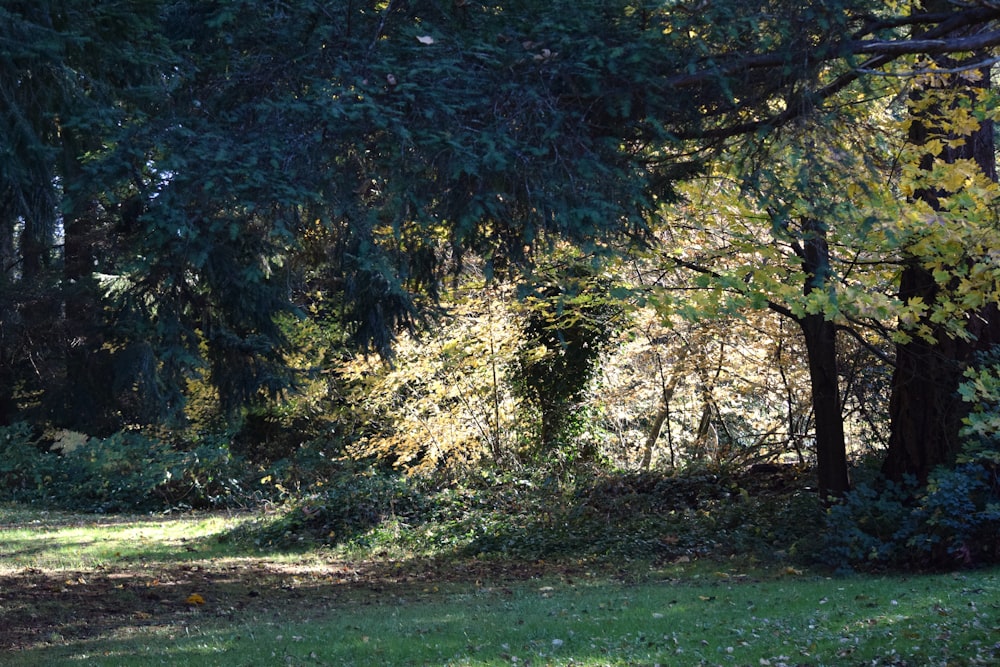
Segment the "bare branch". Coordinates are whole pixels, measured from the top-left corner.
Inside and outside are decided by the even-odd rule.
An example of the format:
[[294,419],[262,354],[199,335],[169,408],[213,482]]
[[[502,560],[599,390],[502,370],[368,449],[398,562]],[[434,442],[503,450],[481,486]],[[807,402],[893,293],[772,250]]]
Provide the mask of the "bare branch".
[[[837,331],[845,333],[853,338],[867,351],[875,357],[890,367],[895,368],[895,360],[883,351],[865,339],[857,330],[852,327],[844,325],[837,325]],[[862,324],[853,320],[849,320],[855,324]]]
[[857,68],[856,71],[862,74],[878,76],[882,76],[908,78],[928,74],[954,74],[966,72],[979,69],[984,69],[1000,62],[1000,57],[992,57],[985,60],[969,63],[964,65],[946,69],[938,68],[925,68],[917,70],[911,70],[900,72],[889,72],[878,70]]
[[851,53],[858,54],[866,54],[870,53],[896,56],[912,54],[941,54],[976,51],[995,46],[1000,45],[1000,30],[996,30],[966,37],[955,37],[936,39],[876,40],[863,41],[852,46]]

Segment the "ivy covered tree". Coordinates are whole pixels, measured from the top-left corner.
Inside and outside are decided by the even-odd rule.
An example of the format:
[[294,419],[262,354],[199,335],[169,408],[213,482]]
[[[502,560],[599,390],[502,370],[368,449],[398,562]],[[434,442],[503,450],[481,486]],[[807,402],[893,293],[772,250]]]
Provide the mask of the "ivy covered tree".
[[601,357],[625,323],[625,312],[611,279],[598,273],[583,259],[569,259],[565,265],[555,262],[536,272],[520,307],[523,323],[522,342],[518,351],[513,381],[523,399],[539,413],[538,451],[535,455],[558,452],[588,460],[595,459],[595,451],[573,451],[573,445],[586,425],[586,416],[580,413],[580,403],[599,367]]

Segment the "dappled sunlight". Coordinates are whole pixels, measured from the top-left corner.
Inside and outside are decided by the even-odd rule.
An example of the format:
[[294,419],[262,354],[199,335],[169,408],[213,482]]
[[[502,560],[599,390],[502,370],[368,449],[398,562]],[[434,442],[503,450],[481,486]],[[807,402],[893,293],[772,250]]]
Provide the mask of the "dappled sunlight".
[[226,533],[249,519],[250,514],[204,513],[165,517],[161,515],[126,516],[87,515],[56,512],[33,512],[27,520],[18,511],[4,507],[0,511],[0,574],[9,574],[25,568],[40,568],[69,570],[99,566],[110,567],[151,560],[193,560],[211,553]]
[[976,667],[1000,664],[1000,569],[1000,486],[1000,184],[994,126],[1000,118],[1000,0],[910,2],[869,0],[520,2],[66,0],[5,3],[0,11],[0,613],[0,664],[352,665],[817,667]]

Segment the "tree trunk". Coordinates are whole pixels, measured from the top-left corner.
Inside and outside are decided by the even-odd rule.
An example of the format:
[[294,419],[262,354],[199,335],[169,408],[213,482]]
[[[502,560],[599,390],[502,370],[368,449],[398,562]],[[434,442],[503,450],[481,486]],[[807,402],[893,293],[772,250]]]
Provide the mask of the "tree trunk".
[[[899,480],[905,475],[911,474],[924,483],[932,469],[938,465],[951,461],[959,449],[959,431],[963,414],[961,401],[957,393],[962,374],[963,362],[969,358],[970,346],[939,332],[936,341],[929,343],[918,339],[897,347],[890,402],[891,433],[883,471],[888,478]],[[917,267],[906,269],[902,277],[900,296],[926,293],[926,283],[933,283],[933,279]]]
[[16,409],[14,394],[17,381],[15,351],[19,346],[20,329],[16,322],[14,298],[15,290],[14,277],[18,263],[14,240],[14,230],[16,215],[14,209],[9,203],[10,194],[9,189],[4,189],[0,194],[0,426],[8,425],[13,419]]
[[660,407],[653,421],[650,431],[643,448],[642,458],[640,464],[640,470],[646,471],[650,470],[652,451],[661,431],[663,425],[669,414],[669,403],[664,402]]
[[807,363],[810,376],[815,426],[818,483],[821,497],[825,500],[842,496],[849,490],[845,439],[839,387],[839,378],[836,351],[836,328],[834,322],[828,320],[821,313],[798,319],[807,348]]
[[681,377],[680,373],[674,372],[667,383],[663,387],[662,400],[658,411],[655,417],[648,436],[644,445],[642,458],[640,464],[640,469],[645,471],[650,469],[652,452],[662,430],[663,425],[669,416],[671,400]]
[[[995,304],[967,313],[967,330],[971,337],[968,341],[959,340],[942,325],[926,317],[920,323],[931,330],[932,340],[923,340],[914,335],[912,341],[897,345],[890,403],[891,430],[883,472],[889,479],[900,480],[905,475],[914,475],[922,484],[935,467],[953,462],[960,448],[960,428],[967,409],[957,395],[963,372],[978,351],[985,351],[1000,341],[1000,320]],[[996,181],[995,149],[992,123],[986,121],[959,146],[946,146],[937,158],[949,164],[959,160],[974,160],[989,178]],[[931,272],[916,256],[906,263],[901,276],[899,296],[904,302],[917,297],[931,307],[942,297],[940,287]],[[908,140],[916,146],[924,145],[935,134],[940,136],[943,132],[935,126],[933,115],[948,111],[931,107],[924,116],[916,116],[910,126]],[[961,85],[965,97],[974,99],[977,94],[976,86],[965,77],[953,77],[938,85],[957,88]],[[931,188],[915,192],[914,198],[927,202],[935,211],[940,209],[939,199],[944,193]],[[923,157],[920,167],[926,171],[933,169],[936,158],[929,154]],[[956,62],[940,56],[935,63],[942,68],[954,67]],[[989,85],[990,72],[984,71],[981,85]],[[946,10],[949,3],[937,2]],[[918,90],[914,94],[917,100],[922,92]]]
[[[839,391],[839,372],[836,351],[836,325],[821,312],[796,318],[805,340],[815,422],[818,485],[822,500],[841,497],[849,490],[846,449],[841,401]],[[826,289],[830,276],[830,259],[825,227],[817,220],[807,219],[802,222],[802,242],[799,251],[806,277],[803,291],[806,296],[813,292]]]

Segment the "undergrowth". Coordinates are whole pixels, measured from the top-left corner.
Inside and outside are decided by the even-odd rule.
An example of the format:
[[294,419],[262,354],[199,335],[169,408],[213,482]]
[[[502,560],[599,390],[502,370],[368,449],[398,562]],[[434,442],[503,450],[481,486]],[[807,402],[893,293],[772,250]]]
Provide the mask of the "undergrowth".
[[791,467],[766,473],[706,471],[677,476],[660,473],[582,475],[570,481],[551,478],[483,475],[466,483],[436,488],[411,479],[388,478],[377,474],[355,475],[287,503],[278,513],[242,527],[232,537],[265,549],[321,546],[346,552],[356,551],[527,560],[592,559],[674,561],[709,555],[724,556],[739,554],[765,560],[807,554],[822,522],[822,510],[813,491],[806,487],[811,475]]
[[519,473],[498,473],[484,468],[459,480],[410,475],[346,460],[319,440],[302,445],[290,457],[260,468],[231,453],[223,440],[178,449],[153,434],[137,431],[52,445],[23,424],[0,429],[0,499],[45,508],[94,512],[150,512],[197,508],[264,508],[259,517],[228,536],[249,549],[274,550],[320,547],[346,554],[422,555],[529,560],[592,559],[673,562],[707,556],[817,563],[842,570],[959,568],[1000,561],[1000,481],[996,443],[988,433],[971,440],[957,466],[939,468],[925,486],[877,481],[861,483],[839,503],[824,508],[811,485],[815,472],[793,466],[757,466],[751,469],[694,467],[680,472],[611,472],[597,468],[524,470]]

